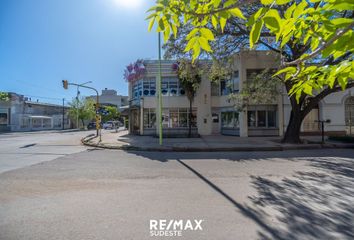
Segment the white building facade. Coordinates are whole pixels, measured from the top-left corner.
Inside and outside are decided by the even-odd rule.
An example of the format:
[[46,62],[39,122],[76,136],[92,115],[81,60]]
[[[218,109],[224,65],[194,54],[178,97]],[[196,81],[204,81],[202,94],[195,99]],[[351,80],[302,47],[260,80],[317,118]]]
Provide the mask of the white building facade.
[[[113,106],[117,107],[118,111],[122,106],[127,106],[128,104],[128,96],[126,96],[118,95],[116,90],[109,89],[105,88],[99,96],[99,99],[100,105],[107,106]],[[95,102],[96,100],[96,96],[93,95],[86,98],[92,98]]]
[[28,131],[41,130],[62,129],[66,129],[70,128],[70,120],[68,114],[68,107],[59,105],[46,103],[42,103],[37,101],[33,101],[21,95],[13,93],[9,93],[9,101],[0,101],[0,132],[15,131]]
[[[264,51],[244,51],[235,55],[232,78],[214,85],[207,76],[203,76],[193,103],[192,120],[193,132],[202,135],[224,134],[244,137],[251,136],[282,136],[289,120],[291,107],[286,94],[279,95],[273,103],[250,105],[242,111],[237,111],[229,97],[230,92],[237,94],[253,73],[257,73],[265,69],[273,69],[278,67],[277,55]],[[158,60],[148,60],[143,62],[147,72],[142,79],[129,83],[130,122],[129,129],[131,133],[142,135],[158,135],[158,130],[156,118],[158,109],[157,92],[157,86]],[[163,134],[168,135],[182,135],[188,132],[189,121],[188,117],[189,111],[189,102],[183,90],[179,85],[178,78],[171,66],[176,62],[163,60],[162,65],[162,112]],[[322,100],[318,107],[309,114],[304,121],[302,129],[304,133],[316,134],[320,132],[319,125],[315,120],[332,120],[326,126],[326,131],[341,134],[348,132],[351,121],[354,116],[354,90],[350,89],[343,92],[332,94]]]

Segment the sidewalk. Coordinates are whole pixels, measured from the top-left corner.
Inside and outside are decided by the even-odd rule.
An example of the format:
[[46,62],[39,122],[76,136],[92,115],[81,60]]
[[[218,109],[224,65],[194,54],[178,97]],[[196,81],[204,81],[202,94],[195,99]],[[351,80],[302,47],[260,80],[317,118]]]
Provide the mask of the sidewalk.
[[207,136],[203,136],[199,138],[164,138],[162,146],[159,145],[159,139],[151,136],[145,136],[129,135],[128,131],[124,130],[117,133],[114,131],[102,131],[102,136],[101,141],[93,136],[87,137],[82,140],[83,144],[94,147],[113,149],[131,150],[150,151],[184,151],[188,152],[215,151],[276,151],[300,149],[338,148],[354,148],[354,144],[349,144],[337,142],[332,142],[328,141],[324,144],[320,144],[321,138],[316,136],[304,137],[305,140],[312,143],[302,144],[280,144],[280,137],[242,137],[218,135]]

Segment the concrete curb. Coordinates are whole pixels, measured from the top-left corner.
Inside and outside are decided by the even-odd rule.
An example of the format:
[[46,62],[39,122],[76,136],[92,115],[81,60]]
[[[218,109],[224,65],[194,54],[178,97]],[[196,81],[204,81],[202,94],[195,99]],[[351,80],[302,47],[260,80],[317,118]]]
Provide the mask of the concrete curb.
[[285,145],[271,146],[249,147],[219,147],[215,148],[211,147],[209,148],[187,147],[143,147],[123,145],[122,146],[116,145],[112,145],[101,143],[94,143],[90,141],[97,137],[92,135],[94,134],[91,134],[82,139],[81,140],[82,144],[88,146],[97,148],[117,150],[132,151],[144,151],[167,152],[240,152],[263,151],[275,151],[298,150],[326,149],[341,149],[350,148],[354,149],[354,144],[338,144],[334,143],[318,144],[294,145]]

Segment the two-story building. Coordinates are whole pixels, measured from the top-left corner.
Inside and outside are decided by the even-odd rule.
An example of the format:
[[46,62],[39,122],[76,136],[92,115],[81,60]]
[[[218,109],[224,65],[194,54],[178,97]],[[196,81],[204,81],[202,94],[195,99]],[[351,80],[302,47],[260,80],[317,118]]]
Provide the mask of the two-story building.
[[[201,135],[222,134],[240,136],[282,136],[289,120],[291,107],[286,93],[279,95],[273,103],[249,105],[243,111],[237,111],[229,97],[230,92],[236,93],[241,90],[243,86],[252,75],[266,69],[274,69],[279,65],[277,56],[270,52],[264,51],[243,51],[234,55],[233,75],[231,79],[212,84],[208,76],[203,76],[193,103],[192,118],[193,131]],[[146,71],[144,77],[135,81],[129,82],[130,122],[129,127],[131,134],[152,135],[158,134],[158,130],[156,118],[158,109],[157,90],[158,60],[145,60],[144,64]],[[162,82],[161,86],[162,100],[162,116],[163,134],[168,135],[187,134],[189,125],[189,102],[183,89],[179,84],[177,76],[172,67],[175,61],[162,60]],[[304,121],[302,131],[309,133],[319,133],[319,125],[315,120],[330,119],[331,123],[326,124],[327,131],[343,133],[348,130],[354,116],[354,90],[349,88],[348,90],[330,95],[322,100],[318,107],[309,114]]]

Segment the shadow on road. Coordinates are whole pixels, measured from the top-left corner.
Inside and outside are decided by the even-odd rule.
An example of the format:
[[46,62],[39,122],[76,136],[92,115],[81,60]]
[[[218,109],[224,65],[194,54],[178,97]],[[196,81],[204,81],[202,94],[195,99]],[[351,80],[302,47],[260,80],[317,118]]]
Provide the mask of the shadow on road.
[[[149,159],[164,162],[175,160],[194,174],[239,210],[243,215],[256,223],[262,230],[258,233],[260,239],[339,239],[354,239],[354,162],[353,158],[345,155],[353,156],[351,151],[342,154],[333,152],[312,153],[304,151],[287,153],[282,152],[266,153],[252,153],[241,158],[240,155],[230,153],[222,154],[200,153],[196,154],[188,153],[180,154],[179,159],[175,153],[133,152]],[[251,176],[251,184],[258,192],[253,196],[249,196],[250,204],[242,204],[236,201],[227,193],[201,173],[181,159],[223,159],[235,161],[265,160],[269,157],[275,158],[284,156],[289,154],[292,161],[305,161],[312,171],[297,171],[290,177],[286,177],[276,181],[268,178],[257,176]],[[319,158],[313,155],[321,155]],[[337,154],[343,157],[335,156]]]
[[[249,197],[256,207],[254,210],[255,214],[264,221],[270,222],[272,217],[266,213],[269,208],[276,211],[280,225],[273,227],[280,239],[354,239],[354,163],[353,159],[344,159],[318,158],[314,159],[308,159],[310,165],[318,171],[312,172],[298,171],[292,177],[283,179],[279,182],[273,181],[262,177],[252,176],[252,183],[258,192],[258,196]],[[262,233],[262,239],[271,239]]]

